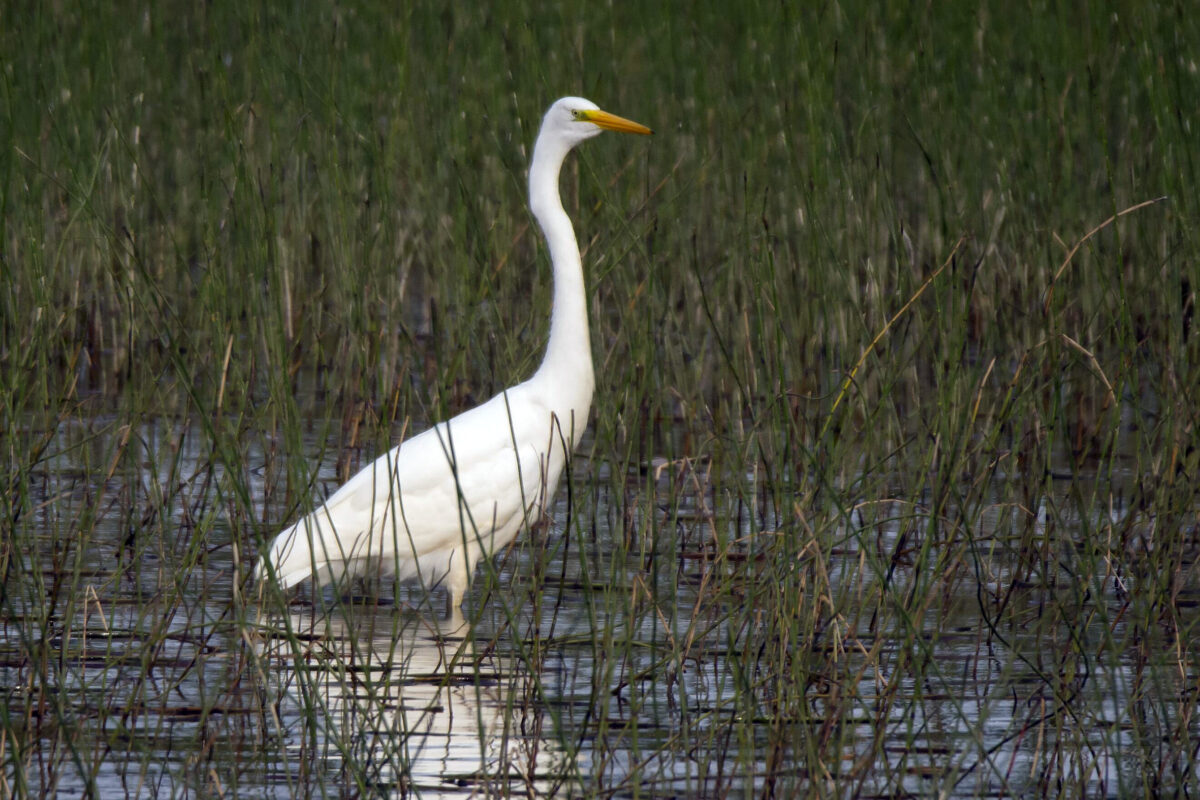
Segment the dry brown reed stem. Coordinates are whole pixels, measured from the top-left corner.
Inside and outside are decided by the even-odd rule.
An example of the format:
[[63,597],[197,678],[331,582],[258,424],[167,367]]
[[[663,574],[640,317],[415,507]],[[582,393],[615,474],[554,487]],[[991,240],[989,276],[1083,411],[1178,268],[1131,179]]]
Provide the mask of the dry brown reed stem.
[[1115,393],[1113,387],[1093,353],[1085,348],[1078,342],[1065,334],[1060,333],[1061,340],[1084,356],[1107,390],[1106,402],[1102,410],[1106,410],[1116,404]]
[[1114,214],[1091,230],[1073,246],[1051,280],[1046,292],[1046,298],[1043,305],[1044,314],[1048,314],[1055,284],[1070,264],[1080,247],[1095,235],[1121,217],[1147,206],[1161,202],[1168,198],[1164,195],[1138,203]]
[[893,326],[928,288],[953,260],[966,239],[964,235],[955,244],[945,261],[925,279],[921,285],[905,303],[887,322],[864,349],[856,362],[847,375],[831,408],[822,427],[819,439],[823,438],[833,420],[834,414],[869,354]]

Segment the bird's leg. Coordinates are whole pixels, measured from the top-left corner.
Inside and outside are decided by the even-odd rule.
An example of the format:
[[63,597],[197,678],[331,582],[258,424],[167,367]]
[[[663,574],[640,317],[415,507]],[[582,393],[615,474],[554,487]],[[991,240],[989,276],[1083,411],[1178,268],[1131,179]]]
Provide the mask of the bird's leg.
[[447,591],[447,618],[456,614],[461,615],[461,607],[466,593],[470,585],[476,562],[481,554],[478,548],[468,545],[461,557],[456,553],[451,559],[448,573],[445,578],[445,583]]
[[452,637],[464,635],[468,627],[468,625],[460,608],[456,606],[450,610],[445,619],[437,623],[439,635]]
[[457,580],[457,575],[452,572],[447,587],[447,601],[445,618],[436,622],[436,628],[439,636],[447,636],[454,637],[464,634],[468,626],[461,609],[466,587]]
[[465,592],[464,587],[460,587],[457,583],[452,583],[447,589],[446,617],[449,618],[457,614],[461,617],[461,605],[463,601]]

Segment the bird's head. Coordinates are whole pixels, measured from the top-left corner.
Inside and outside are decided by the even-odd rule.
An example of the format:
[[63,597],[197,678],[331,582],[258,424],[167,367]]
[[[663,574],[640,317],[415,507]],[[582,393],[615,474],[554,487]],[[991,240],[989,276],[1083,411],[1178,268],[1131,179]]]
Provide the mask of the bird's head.
[[640,124],[604,111],[591,101],[577,97],[565,97],[556,101],[547,111],[542,124],[542,136],[549,135],[559,139],[571,147],[606,130],[628,133],[651,134],[651,129]]

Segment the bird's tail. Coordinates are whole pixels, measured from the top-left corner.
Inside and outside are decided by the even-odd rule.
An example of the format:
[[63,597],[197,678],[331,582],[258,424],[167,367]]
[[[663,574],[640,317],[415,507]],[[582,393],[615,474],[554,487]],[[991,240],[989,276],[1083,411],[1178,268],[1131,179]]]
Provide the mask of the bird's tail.
[[288,589],[311,577],[319,585],[340,581],[363,573],[369,561],[371,538],[370,530],[356,535],[341,536],[326,506],[322,506],[277,535],[260,559],[255,571],[255,579],[259,582],[267,580],[273,571],[276,583],[282,589]]
[[280,589],[288,589],[313,575],[318,566],[313,556],[312,542],[320,540],[319,523],[314,512],[278,534],[260,557],[255,569],[255,581],[261,583],[269,579],[272,573]]

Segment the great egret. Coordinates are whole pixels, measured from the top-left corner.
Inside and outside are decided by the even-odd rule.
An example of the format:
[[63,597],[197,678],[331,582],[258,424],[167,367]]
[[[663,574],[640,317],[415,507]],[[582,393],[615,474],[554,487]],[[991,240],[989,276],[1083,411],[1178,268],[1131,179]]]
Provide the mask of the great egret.
[[529,171],[530,206],[548,244],[554,282],[549,339],[542,364],[530,379],[502,392],[481,405],[408,439],[361,470],[316,510],[276,536],[256,568],[258,581],[272,575],[285,590],[312,576],[318,585],[360,576],[393,576],[398,582],[417,580],[429,588],[443,583],[448,591],[448,613],[457,616],[478,559],[508,545],[525,525],[538,519],[553,497],[569,454],[578,444],[587,424],[594,383],[582,263],[573,227],[562,205],[558,185],[562,161],[575,146],[605,130],[650,135],[650,128],[606,112],[584,98],[566,97],[554,102],[544,116]]

